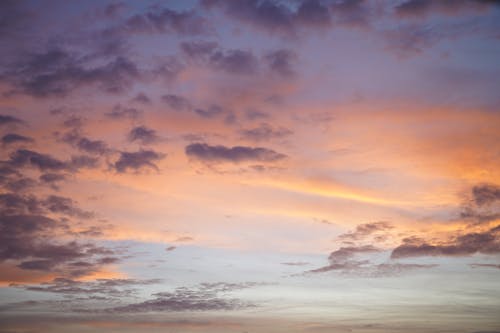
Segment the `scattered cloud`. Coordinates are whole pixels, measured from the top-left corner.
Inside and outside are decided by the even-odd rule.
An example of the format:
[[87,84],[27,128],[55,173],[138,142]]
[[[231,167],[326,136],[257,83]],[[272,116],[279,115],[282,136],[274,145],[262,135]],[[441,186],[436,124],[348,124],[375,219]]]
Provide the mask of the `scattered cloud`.
[[128,140],[131,142],[138,142],[144,145],[146,145],[151,144],[156,142],[160,139],[155,130],[152,129],[145,126],[137,126],[133,128],[129,132],[128,136]]
[[31,143],[35,141],[32,138],[25,136],[14,133],[8,133],[1,138],[2,143],[5,145],[16,143]]
[[156,162],[161,160],[167,155],[151,150],[141,150],[134,152],[120,152],[120,155],[118,159],[113,165],[114,169],[121,174],[130,170],[137,172],[143,169],[152,169],[158,171],[160,170],[155,163]]
[[426,256],[468,256],[476,253],[491,254],[500,253],[500,225],[483,232],[471,232],[460,235],[447,242],[437,243],[430,243],[421,238],[413,237],[403,239],[403,243],[394,249],[391,254],[391,258],[402,258]]
[[186,155],[191,158],[206,162],[228,162],[237,163],[247,161],[272,162],[278,161],[286,158],[286,155],[277,152],[271,149],[259,147],[252,147],[240,146],[228,147],[220,145],[213,146],[203,143],[194,143],[186,146],[185,151]]

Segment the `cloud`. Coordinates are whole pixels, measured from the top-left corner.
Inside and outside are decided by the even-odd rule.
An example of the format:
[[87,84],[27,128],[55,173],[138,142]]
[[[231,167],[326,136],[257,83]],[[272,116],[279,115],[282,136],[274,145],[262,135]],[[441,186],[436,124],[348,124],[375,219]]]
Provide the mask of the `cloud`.
[[223,0],[204,0],[200,3],[206,8],[220,10],[228,16],[253,27],[267,32],[276,33],[291,37],[295,37],[302,31],[333,28],[336,24],[351,27],[366,26],[370,13],[364,0],[347,0],[335,1],[307,0],[300,0],[292,3],[275,0],[266,0],[262,1],[258,0],[239,1]]
[[369,261],[365,260],[360,261],[351,259],[360,254],[368,254],[380,252],[382,250],[370,245],[366,245],[364,246],[357,246],[343,247],[331,253],[328,258],[329,265],[308,271],[305,273],[319,273],[331,271],[333,270],[350,271],[361,268],[364,264],[365,265],[369,264]]
[[134,102],[135,102],[143,104],[148,105],[152,103],[151,99],[144,93],[140,92],[131,100]]
[[31,143],[35,141],[32,138],[25,136],[13,133],[9,133],[5,135],[4,135],[1,140],[4,145],[15,143]]
[[46,292],[59,294],[72,295],[98,296],[107,297],[123,297],[130,296],[136,292],[134,287],[157,284],[162,281],[159,279],[148,279],[144,280],[132,279],[98,279],[94,281],[80,281],[67,278],[57,278],[52,281],[43,283],[37,286],[19,285],[15,285],[16,287],[31,291]]
[[181,287],[176,289],[172,292],[162,292],[154,294],[156,298],[151,300],[108,309],[107,312],[118,313],[158,312],[210,311],[223,311],[236,310],[255,307],[254,304],[242,301],[238,299],[224,297],[226,293],[241,289],[250,288],[262,284],[249,282],[247,283],[203,283],[194,288]]
[[475,263],[468,265],[473,268],[478,268],[482,267],[487,268],[493,268],[500,269],[500,264],[494,264],[478,263]]
[[7,214],[27,214],[54,213],[61,214],[72,217],[76,217],[84,219],[88,219],[94,217],[92,212],[85,211],[77,207],[75,202],[70,198],[52,195],[47,196],[45,199],[40,199],[32,195],[23,195],[15,193],[2,193],[0,196],[0,207],[2,207],[3,212]]
[[185,151],[186,155],[191,158],[206,162],[228,162],[237,163],[247,161],[272,162],[278,161],[286,158],[286,155],[277,152],[268,148],[239,146],[227,147],[221,145],[213,146],[203,143],[194,143],[186,146]]
[[122,173],[126,172],[130,170],[138,171],[145,168],[151,168],[149,169],[159,170],[154,162],[158,161],[164,158],[166,154],[159,153],[152,150],[141,150],[134,152],[121,152],[118,160],[112,165],[117,172]]
[[20,124],[24,123],[24,121],[18,118],[8,115],[1,115],[0,113],[0,126],[8,124]]
[[[71,229],[68,224],[37,213],[22,213],[23,210],[36,211],[36,207],[20,207],[24,204],[31,205],[30,201],[22,203],[16,203],[16,207],[11,206],[9,211],[3,210],[0,216],[0,244],[0,262],[8,261],[9,264],[15,264],[23,270],[33,270],[49,272],[69,276],[82,276],[97,271],[105,264],[98,260],[113,255],[114,251],[94,244],[90,242],[81,243],[74,240],[64,241],[58,240],[58,236],[62,234],[71,235]],[[77,264],[85,261],[86,265]],[[28,200],[35,200],[33,197]]]
[[92,154],[102,155],[108,153],[109,149],[107,145],[104,141],[100,140],[92,140],[88,138],[84,137],[82,137],[76,142],[76,146],[79,150]]
[[62,161],[49,155],[36,152],[31,150],[23,149],[18,149],[10,154],[10,159],[4,162],[13,167],[19,168],[22,167],[34,167],[43,172],[50,171],[50,172],[67,171],[77,170],[81,168],[92,168],[97,167],[98,159],[83,155],[77,156],[72,156],[69,161]]
[[[181,51],[188,57],[188,59],[196,63],[205,65],[213,69],[225,72],[230,74],[247,75],[256,73],[259,69],[259,60],[250,50],[232,49],[222,49],[216,42],[204,41],[195,41],[191,42],[184,42],[180,44]],[[282,54],[282,69],[288,59],[287,59],[285,54]],[[272,65],[273,55],[269,54],[268,64]],[[279,67],[279,63],[275,65]]]
[[427,256],[468,256],[476,253],[491,254],[500,253],[500,225],[483,232],[473,232],[460,235],[447,242],[432,244],[423,239],[414,237],[404,239],[402,244],[395,248],[391,254],[391,258],[401,258]]
[[499,1],[479,0],[455,0],[451,1],[445,0],[408,0],[401,3],[395,7],[395,13],[402,18],[421,18],[430,15],[431,13],[435,13],[449,15],[456,15],[487,9],[491,7],[500,5]]
[[207,41],[192,41],[190,42],[182,42],[180,45],[181,51],[191,59],[204,59],[208,56],[213,53],[213,51],[220,47],[217,42]]
[[292,266],[305,266],[311,264],[307,262],[284,262],[280,264],[283,264],[281,265]]
[[500,201],[500,186],[492,184],[483,184],[481,185],[477,185],[472,188],[473,199],[478,206],[482,206],[489,205],[497,201]]
[[262,123],[257,127],[249,129],[244,129],[239,132],[245,138],[256,142],[263,141],[268,141],[274,139],[284,138],[293,134],[293,132],[287,128],[281,127],[276,128],[266,123]]
[[182,96],[171,94],[166,94],[161,97],[162,101],[163,101],[171,108],[176,111],[184,111],[189,110],[192,108],[191,104],[188,99]]
[[107,113],[105,113],[106,116],[113,119],[137,119],[142,113],[143,112],[135,108],[125,107],[124,107],[120,105],[116,105],[113,109],[113,110]]
[[356,241],[360,240],[377,232],[382,231],[386,231],[391,229],[394,227],[390,223],[383,221],[378,222],[374,222],[363,224],[357,225],[355,231],[339,235],[338,238],[344,240],[351,240]]
[[42,203],[48,210],[54,213],[61,213],[69,216],[76,217],[84,219],[89,219],[94,217],[94,213],[82,210],[75,205],[74,201],[70,198],[53,195],[49,195]]
[[222,10],[225,14],[246,24],[271,32],[276,32],[288,35],[295,35],[300,28],[321,27],[328,27],[331,23],[331,17],[328,7],[324,5],[319,1],[313,0],[299,1],[296,10],[281,2],[270,0],[260,1],[256,0],[242,1],[218,0],[203,0],[202,3],[206,8],[214,8]]
[[37,97],[64,96],[78,88],[92,86],[98,87],[102,92],[113,93],[120,93],[128,89],[140,76],[140,72],[136,65],[127,58],[119,56],[98,65],[90,65],[84,56],[78,57],[60,49],[53,49],[45,52],[30,55],[27,59],[12,65],[3,75],[6,80],[14,86],[13,93],[22,93]]
[[66,180],[67,179],[66,175],[62,174],[54,173],[44,173],[39,176],[39,180],[45,184],[49,184],[52,188],[57,190],[58,188],[58,183],[59,183]]
[[166,248],[165,251],[170,252],[176,249],[176,246],[170,246]]
[[224,112],[223,108],[217,105],[212,105],[207,108],[202,108],[204,109],[199,108],[195,109],[194,112],[201,117],[209,119],[217,116],[220,114],[224,113]]
[[136,141],[146,145],[154,143],[158,141],[159,139],[158,135],[157,135],[155,130],[152,129],[145,126],[137,126],[130,130],[129,134],[128,135],[128,140],[131,142],[136,142]]
[[211,27],[206,19],[201,16],[194,10],[178,11],[167,8],[162,8],[158,6],[152,6],[145,14],[137,14],[130,17],[116,30],[128,34],[141,34],[166,33],[171,32],[179,34],[192,36],[205,34],[211,30]]
[[276,50],[268,53],[264,56],[264,60],[271,71],[283,77],[292,77],[295,73],[293,66],[294,61],[297,59],[297,55],[293,52],[289,50],[285,49],[279,49],[281,50]]
[[240,50],[236,49],[230,50],[218,50],[211,54],[209,58],[209,65],[214,68],[220,70],[233,74],[253,74],[257,72],[258,66],[258,60],[251,51]]
[[68,164],[53,157],[47,154],[43,154],[30,150],[23,149],[19,149],[11,154],[9,163],[15,167],[32,166],[37,168],[41,171],[59,171],[68,169]]

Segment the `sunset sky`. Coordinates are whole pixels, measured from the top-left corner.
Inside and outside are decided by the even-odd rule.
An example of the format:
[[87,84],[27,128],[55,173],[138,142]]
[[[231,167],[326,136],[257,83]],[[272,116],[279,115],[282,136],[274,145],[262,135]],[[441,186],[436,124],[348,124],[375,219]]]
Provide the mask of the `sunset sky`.
[[500,1],[490,0],[317,0],[27,1],[1,0],[0,13],[0,333],[164,332],[168,333],[500,333]]

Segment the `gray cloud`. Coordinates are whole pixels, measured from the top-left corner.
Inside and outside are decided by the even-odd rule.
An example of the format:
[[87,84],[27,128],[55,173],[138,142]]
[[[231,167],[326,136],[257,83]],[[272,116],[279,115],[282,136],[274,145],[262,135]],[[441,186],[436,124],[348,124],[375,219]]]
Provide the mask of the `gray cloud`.
[[448,242],[432,244],[423,239],[414,237],[404,239],[402,244],[394,249],[391,254],[391,258],[401,258],[427,256],[468,256],[476,253],[491,254],[500,253],[500,225],[483,232],[473,232],[460,235]]
[[488,205],[497,201],[500,201],[500,186],[492,184],[483,184],[481,185],[477,185],[472,188],[473,199],[478,206]]
[[108,309],[107,312],[120,313],[157,312],[159,311],[166,312],[201,311],[223,311],[244,309],[251,307],[255,307],[255,305],[238,299],[224,297],[226,293],[236,290],[248,288],[260,285],[259,283],[205,283],[201,284],[195,288],[189,288],[183,287],[175,289],[173,292],[162,292],[154,294],[156,298],[151,300]]
[[156,133],[156,131],[152,129],[145,126],[138,126],[131,129],[128,135],[128,140],[131,142],[139,142],[146,145],[151,144],[156,142],[160,139]]
[[173,32],[182,35],[201,35],[211,31],[211,27],[206,19],[199,15],[194,10],[178,11],[167,8],[162,8],[158,6],[151,6],[147,13],[133,15],[126,20],[123,25],[115,28],[115,32],[120,32],[128,34],[133,34],[144,33],[148,34]]
[[288,3],[274,0],[266,0],[262,1],[256,0],[242,1],[220,0],[203,0],[201,4],[207,8],[220,10],[228,16],[258,29],[273,33],[279,33],[288,36],[295,36],[301,31],[309,29],[316,29],[331,28],[334,24],[352,26],[365,26],[369,17],[369,12],[365,5],[365,0],[345,0],[328,2],[317,0],[300,0],[295,2],[296,6],[292,6]]
[[378,222],[374,222],[362,224],[358,225],[354,231],[347,233],[339,235],[338,238],[344,240],[350,240],[355,241],[360,240],[377,232],[391,230],[393,227],[389,222],[382,221]]
[[193,143],[185,147],[185,152],[188,157],[207,162],[230,162],[235,163],[247,161],[272,162],[284,159],[286,155],[277,152],[268,148],[256,147],[234,146],[229,148],[221,145],[213,146],[203,143]]
[[89,86],[96,86],[106,93],[121,93],[130,87],[140,76],[139,70],[133,62],[121,55],[98,66],[89,66],[85,57],[78,57],[60,49],[53,49],[42,53],[32,54],[23,61],[12,65],[9,70],[3,72],[3,77],[14,86],[14,93],[22,93],[37,97],[62,96],[66,95],[78,88]]
[[297,55],[293,52],[289,50],[285,49],[275,50],[276,51],[269,52],[264,56],[264,60],[271,71],[281,76],[286,77],[292,77],[295,73],[294,67],[294,63],[297,59]]
[[25,149],[18,149],[10,154],[10,159],[2,162],[16,168],[33,166],[43,172],[50,171],[50,172],[67,171],[73,171],[82,168],[93,168],[97,167],[98,159],[83,155],[77,156],[72,156],[69,161],[62,161],[48,154],[44,154]]
[[257,127],[249,129],[244,129],[239,132],[245,138],[256,142],[263,141],[270,141],[268,140],[283,138],[292,135],[293,133],[292,131],[286,128],[282,127],[274,127],[266,123],[262,123]]
[[141,150],[134,152],[121,152],[119,157],[117,161],[112,165],[117,172],[122,173],[126,172],[129,170],[138,171],[142,169],[148,168],[156,170],[159,170],[155,163],[155,162],[160,160],[164,158],[166,154],[159,153],[152,150]]
[[162,101],[164,101],[168,106],[174,110],[179,111],[184,111],[189,110],[192,108],[191,104],[188,99],[182,96],[171,94],[167,94],[162,96]]
[[120,105],[116,105],[113,109],[112,111],[105,113],[106,116],[113,119],[137,119],[142,113],[142,111],[135,108],[125,107],[124,107]]
[[1,115],[0,113],[0,126],[8,124],[20,124],[24,123],[21,119],[8,115]]
[[436,13],[448,15],[457,15],[480,10],[487,9],[491,7],[500,5],[499,1],[481,0],[451,0],[453,1],[445,0],[408,0],[403,2],[395,7],[395,13],[402,18],[422,18],[432,13]]
[[2,143],[5,145],[15,143],[31,143],[35,141],[32,138],[14,133],[8,133],[1,138]]

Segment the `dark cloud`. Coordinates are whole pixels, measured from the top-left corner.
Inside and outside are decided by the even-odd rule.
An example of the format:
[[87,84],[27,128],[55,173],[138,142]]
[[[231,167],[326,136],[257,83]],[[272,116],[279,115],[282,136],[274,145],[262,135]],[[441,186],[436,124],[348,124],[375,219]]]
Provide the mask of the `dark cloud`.
[[224,109],[221,107],[217,105],[211,105],[211,106],[201,109],[203,108],[198,108],[194,110],[194,111],[198,116],[209,119],[217,116],[223,113],[224,113]]
[[179,111],[184,111],[189,110],[192,108],[191,104],[188,99],[182,96],[178,95],[170,94],[166,94],[161,97],[162,101],[164,101],[168,106],[174,110]]
[[104,141],[100,140],[93,140],[86,137],[81,137],[74,141],[74,146],[79,149],[79,150],[90,154],[103,155],[109,152],[110,150],[108,146]]
[[65,197],[50,195],[44,199],[39,199],[32,195],[23,195],[15,193],[4,193],[0,195],[0,207],[2,207],[2,211],[7,214],[32,214],[51,213],[62,214],[67,216],[88,219],[93,217],[93,213],[80,209],[72,199]]
[[356,256],[360,254],[370,254],[380,252],[381,250],[371,245],[366,245],[364,246],[359,246],[343,247],[331,253],[328,258],[329,265],[308,271],[307,273],[319,273],[326,272],[334,270],[347,271],[357,270],[370,263],[369,261],[365,260],[360,261],[358,260],[351,260]]
[[125,57],[119,56],[98,65],[90,65],[84,56],[78,57],[60,49],[54,49],[43,53],[34,54],[9,67],[9,69],[3,73],[3,77],[14,86],[14,93],[18,92],[37,97],[64,96],[80,87],[95,86],[104,92],[113,93],[120,93],[129,88],[140,76],[139,70],[134,63]]
[[154,143],[158,141],[160,139],[156,133],[156,131],[152,129],[145,126],[137,126],[130,130],[129,134],[128,135],[128,140],[131,142],[138,142],[145,145]]
[[167,8],[161,8],[157,6],[153,6],[145,14],[137,14],[128,18],[122,26],[118,28],[120,31],[128,34],[143,33],[149,34],[158,33],[166,33],[171,32],[183,35],[200,35],[205,34],[212,30],[206,19],[201,16],[193,10],[181,11],[177,11]]
[[109,297],[120,297],[129,296],[136,291],[134,287],[157,284],[162,281],[158,279],[141,280],[133,279],[98,279],[94,281],[80,281],[67,278],[57,278],[50,282],[42,283],[37,286],[16,285],[16,287],[32,291],[45,292],[68,295],[85,295]]
[[324,5],[319,1],[313,0],[300,1],[296,9],[278,1],[269,0],[261,1],[256,0],[242,1],[218,0],[203,0],[202,3],[206,8],[216,8],[220,9],[229,16],[258,28],[264,29],[271,32],[277,32],[292,35],[296,34],[297,30],[302,27],[322,27],[329,26],[331,20],[328,7]]
[[23,149],[19,149],[11,154],[9,163],[15,167],[33,166],[37,168],[41,171],[59,171],[68,169],[68,163],[64,162],[53,157],[47,154],[42,154],[34,151]]
[[222,49],[216,42],[204,41],[195,41],[191,42],[184,42],[180,44],[181,50],[188,58],[190,60],[196,63],[205,65],[213,69],[222,71],[233,74],[251,74],[256,73],[259,67],[259,60],[251,51],[236,49]]
[[[56,273],[69,276],[81,276],[98,270],[104,265],[97,260],[105,256],[110,257],[114,252],[109,249],[98,246],[90,242],[82,243],[75,241],[57,241],[57,234],[69,234],[70,229],[67,224],[49,217],[35,213],[19,214],[13,210],[21,211],[25,210],[36,211],[36,207],[31,206],[36,199],[31,198],[24,198],[25,202],[17,203],[15,209],[11,205],[9,211],[3,210],[0,216],[0,261],[18,262],[17,267],[26,270],[36,270]],[[78,262],[87,262],[89,265],[77,265]],[[11,202],[17,198],[10,198]]]
[[489,223],[498,219],[500,219],[500,187],[494,184],[479,184],[472,187],[469,193],[464,196],[464,201],[460,209],[459,218],[467,221],[471,221],[471,225],[479,225]]
[[262,284],[256,283],[204,283],[195,288],[189,288],[183,287],[175,289],[173,292],[164,292],[153,294],[156,298],[151,300],[108,309],[108,312],[119,313],[159,312],[209,311],[223,311],[236,310],[254,307],[256,305],[236,299],[225,297],[226,293],[238,290],[257,286]]
[[159,153],[152,150],[141,150],[134,152],[121,152],[119,159],[115,162],[113,166],[116,171],[122,173],[126,172],[129,170],[138,171],[145,168],[151,168],[149,169],[159,170],[154,162],[158,161],[164,158],[166,154]]
[[256,147],[235,146],[230,148],[221,145],[213,146],[203,143],[193,143],[185,147],[185,152],[188,157],[207,162],[230,162],[235,163],[247,161],[273,162],[286,158],[286,155],[277,152],[268,148]]
[[35,214],[40,213],[44,210],[38,199],[31,195],[24,195],[12,193],[2,193],[0,196],[0,206],[2,209],[1,211],[5,214]]
[[254,141],[258,142],[259,141],[268,141],[274,139],[284,138],[285,137],[293,134],[292,130],[282,127],[276,128],[266,123],[262,123],[257,127],[254,128],[241,130],[240,133],[244,138]]
[[456,15],[468,12],[486,9],[493,6],[500,6],[500,2],[495,0],[491,1],[486,0],[407,0],[395,7],[395,12],[399,17],[406,18],[414,17],[415,18],[420,18],[428,15],[432,13],[436,13],[450,15]]
[[32,138],[25,136],[13,133],[9,133],[5,135],[4,135],[1,140],[4,145],[8,144],[17,143],[31,143],[35,141]]
[[135,108],[125,107],[124,107],[120,105],[116,105],[111,112],[106,113],[105,115],[110,118],[115,119],[137,119],[142,113],[143,112]]
[[266,60],[267,65],[272,72],[276,73],[281,76],[286,77],[292,77],[295,73],[293,64],[298,56],[293,52],[289,50],[283,49],[279,50],[274,51],[267,53],[264,57],[265,62]]
[[88,156],[84,155],[81,155],[77,156],[72,156],[70,161],[68,162],[68,166],[70,170],[77,170],[81,168],[95,168],[98,166],[99,162],[98,158]]
[[45,173],[39,176],[40,181],[50,184],[53,184],[66,180],[66,176],[64,174],[50,173]]
[[292,266],[305,266],[311,264],[307,262],[284,262],[280,264],[283,264],[281,265]]
[[447,242],[432,244],[423,239],[414,237],[404,239],[402,244],[392,251],[391,258],[401,258],[427,256],[468,256],[476,253],[491,254],[500,253],[500,227],[498,226],[483,232],[475,232],[463,234]]
[[169,252],[172,251],[176,249],[176,246],[170,246],[165,249],[168,253]]
[[73,171],[82,168],[93,168],[97,167],[98,159],[83,155],[79,156],[72,156],[70,161],[62,161],[49,155],[36,152],[31,150],[23,149],[19,149],[10,154],[10,159],[4,162],[13,167],[17,168],[30,166],[38,169],[43,172]]
[[7,189],[13,192],[21,192],[27,190],[36,186],[37,182],[34,180],[28,177],[23,177],[13,180],[9,180],[4,183],[3,186]]
[[432,268],[438,266],[434,264],[423,264],[401,263],[393,262],[373,263],[369,260],[360,260],[355,258],[358,256],[382,252],[382,250],[371,245],[365,245],[363,246],[341,247],[341,248],[331,253],[328,259],[329,261],[329,265],[304,272],[307,273],[322,273],[332,271],[336,271],[344,275],[359,277],[383,277],[396,276],[416,270]]
[[276,0],[252,0],[242,1],[220,0],[203,0],[201,4],[207,8],[212,8],[220,10],[230,17],[257,28],[273,33],[278,33],[290,36],[296,36],[301,30],[330,28],[336,24],[341,25],[356,26],[365,25],[369,17],[368,9],[364,5],[366,1],[360,0],[324,1],[316,0],[301,0],[297,1],[293,4]]
[[492,184],[483,184],[472,187],[472,191],[473,199],[478,206],[488,205],[497,201],[500,201],[500,186]]
[[147,105],[152,103],[151,99],[144,93],[140,92],[142,93],[138,93],[132,100],[133,102],[142,103],[140,104],[145,104]]
[[74,201],[70,198],[53,195],[49,195],[42,203],[50,212],[55,213],[59,213],[74,217],[82,218],[87,219],[94,217],[94,213],[83,210],[77,207]]
[[500,269],[500,264],[496,264],[478,263],[474,263],[469,265],[470,266],[473,268],[480,268],[478,267],[491,268]]
[[253,74],[257,71],[258,67],[258,59],[254,56],[252,52],[243,50],[233,49],[235,50],[228,50],[224,51],[220,50],[213,52],[209,58],[209,63],[213,68],[224,71],[228,73],[237,74]]
[[210,55],[217,49],[219,48],[219,44],[217,42],[207,41],[193,41],[191,42],[182,42],[180,45],[181,51],[190,58],[195,60],[206,59]]
[[337,236],[339,239],[356,241],[364,238],[380,231],[386,231],[391,229],[394,227],[390,223],[383,221],[378,222],[374,222],[363,224],[358,225],[354,231]]
[[0,113],[0,127],[1,125],[12,124],[20,124],[24,123],[21,119],[8,115],[1,115]]

